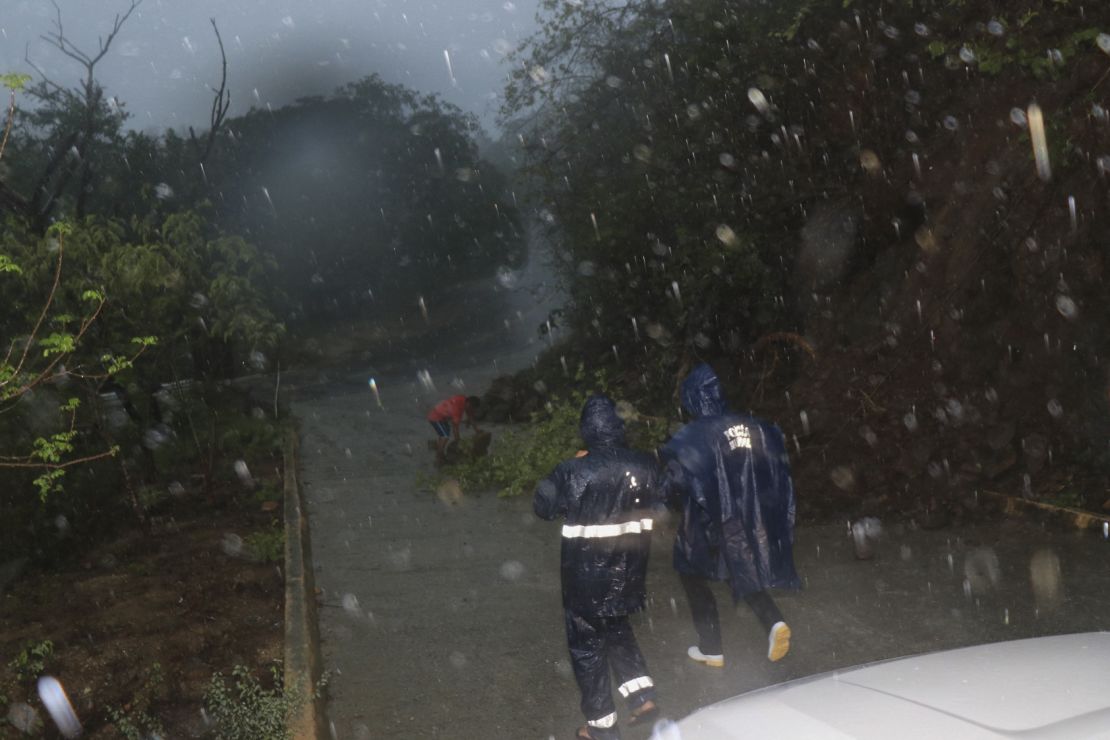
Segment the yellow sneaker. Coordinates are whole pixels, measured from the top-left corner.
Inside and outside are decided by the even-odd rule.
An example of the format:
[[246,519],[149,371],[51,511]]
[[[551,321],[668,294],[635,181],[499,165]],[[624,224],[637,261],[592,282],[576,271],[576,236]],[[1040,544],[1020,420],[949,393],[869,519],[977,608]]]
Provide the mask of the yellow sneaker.
[[710,667],[723,668],[724,664],[724,659],[723,655],[711,655],[703,654],[697,646],[691,646],[688,650],[688,656],[693,660]]
[[781,660],[789,651],[790,645],[791,631],[788,625],[784,622],[779,621],[770,630],[769,636],[768,659],[773,662]]

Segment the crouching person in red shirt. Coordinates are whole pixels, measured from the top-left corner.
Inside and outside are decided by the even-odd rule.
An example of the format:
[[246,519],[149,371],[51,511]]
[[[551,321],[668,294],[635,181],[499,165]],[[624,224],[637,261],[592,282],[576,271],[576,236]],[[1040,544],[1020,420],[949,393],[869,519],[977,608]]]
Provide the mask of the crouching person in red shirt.
[[441,465],[446,462],[446,450],[449,440],[460,441],[460,426],[465,415],[467,423],[476,433],[480,431],[475,420],[475,415],[482,404],[478,396],[455,395],[440,402],[428,413],[427,418],[436,432],[436,458],[437,464]]

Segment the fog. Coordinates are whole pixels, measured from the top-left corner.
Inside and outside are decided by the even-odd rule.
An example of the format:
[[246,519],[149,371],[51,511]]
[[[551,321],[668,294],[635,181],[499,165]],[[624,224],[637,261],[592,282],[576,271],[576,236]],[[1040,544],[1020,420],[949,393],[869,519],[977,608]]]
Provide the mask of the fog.
[[[340,85],[375,72],[387,81],[440,96],[479,117],[487,130],[493,127],[498,97],[506,76],[503,56],[534,29],[537,0],[312,0],[198,0],[186,3],[167,0],[144,0],[113,42],[108,54],[97,66],[97,79],[133,114],[127,125],[142,130],[207,125],[212,87],[219,83],[219,50],[208,18],[215,18],[226,45],[232,101],[231,116],[241,115],[252,107],[277,107],[303,96],[330,92]],[[54,81],[64,85],[75,83],[83,70],[40,37],[54,30],[55,6],[47,0],[7,0],[0,22],[0,71],[35,73],[24,54]],[[128,1],[91,2],[58,0],[65,36],[85,52],[95,52],[98,39],[110,34],[115,14],[127,12]]]
[[575,738],[594,740],[829,737],[887,738],[912,725],[919,737],[1099,735],[1110,717],[1110,568],[1110,290],[1110,2],[921,0],[0,0],[0,559],[0,737],[171,738]]

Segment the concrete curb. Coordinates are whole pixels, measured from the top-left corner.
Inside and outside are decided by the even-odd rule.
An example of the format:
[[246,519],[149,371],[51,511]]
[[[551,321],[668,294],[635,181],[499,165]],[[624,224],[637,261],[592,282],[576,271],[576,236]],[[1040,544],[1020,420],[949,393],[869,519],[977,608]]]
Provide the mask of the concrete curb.
[[1031,516],[1035,518],[1051,520],[1076,529],[1094,531],[1104,535],[1110,528],[1110,517],[1091,512],[1012,496],[993,491],[985,490],[979,492],[990,500],[999,505],[1006,514],[1013,515]]
[[290,736],[295,740],[314,740],[327,737],[323,699],[316,696],[316,688],[321,676],[322,665],[307,515],[304,510],[298,478],[298,432],[292,425],[287,431],[284,443],[285,608],[284,663],[284,683],[287,694],[293,697],[294,710],[288,721]]

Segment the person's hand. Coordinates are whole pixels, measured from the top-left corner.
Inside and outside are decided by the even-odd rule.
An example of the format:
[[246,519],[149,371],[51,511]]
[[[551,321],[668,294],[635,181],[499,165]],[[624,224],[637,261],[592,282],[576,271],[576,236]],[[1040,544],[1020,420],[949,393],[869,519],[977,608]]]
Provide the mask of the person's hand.
[[580,458],[584,457],[588,455],[588,450],[579,450],[575,455],[576,458]]

